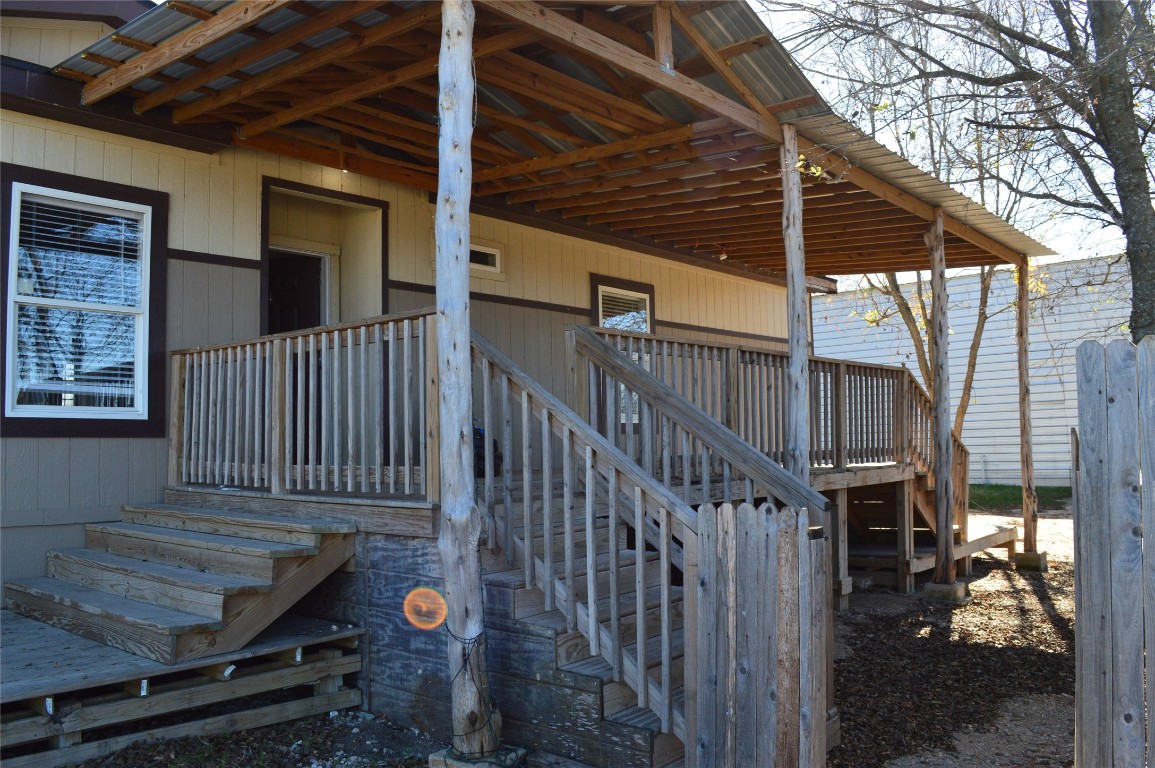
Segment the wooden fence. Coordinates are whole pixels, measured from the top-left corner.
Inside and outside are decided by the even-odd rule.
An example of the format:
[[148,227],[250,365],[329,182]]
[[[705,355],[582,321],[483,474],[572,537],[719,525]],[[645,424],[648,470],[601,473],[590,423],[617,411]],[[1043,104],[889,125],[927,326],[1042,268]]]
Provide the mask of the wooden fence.
[[1155,630],[1155,550],[1145,547],[1144,531],[1155,531],[1155,337],[1147,337],[1138,347],[1122,340],[1105,346],[1086,341],[1077,352],[1079,424],[1074,454],[1075,474],[1076,709],[1076,765],[1082,768],[1101,766],[1149,766],[1155,763],[1155,671],[1144,664],[1150,657]]
[[699,507],[697,538],[687,545],[687,584],[699,585],[687,611],[687,626],[697,627],[692,650],[697,659],[695,685],[687,691],[688,731],[698,735],[687,747],[687,765],[714,766],[818,767],[826,764],[826,712],[829,651],[827,625],[832,607],[828,585],[828,540],[810,537],[807,510],[743,504]]
[[427,310],[171,353],[171,404],[169,480],[172,484],[205,484],[286,492],[338,492],[343,494],[429,496],[438,492],[428,457],[436,455],[435,419],[436,397],[431,310]]

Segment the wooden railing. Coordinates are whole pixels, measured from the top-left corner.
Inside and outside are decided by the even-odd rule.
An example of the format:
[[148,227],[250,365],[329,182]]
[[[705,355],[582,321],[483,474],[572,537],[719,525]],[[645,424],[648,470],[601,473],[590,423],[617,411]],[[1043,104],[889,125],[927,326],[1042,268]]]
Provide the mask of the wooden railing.
[[[712,414],[664,382],[657,374],[647,376],[644,371],[654,363],[646,359],[647,349],[619,350],[634,358],[632,363],[587,327],[567,328],[567,349],[572,350],[573,401],[598,431],[665,486],[680,489],[682,498],[695,504],[722,501],[768,499],[779,505],[810,508],[812,519],[820,521],[827,499],[771,459],[755,445],[725,428]],[[706,405],[719,405],[716,371],[699,367],[700,376],[689,375],[690,394]]]
[[[537,382],[527,376],[490,343],[474,333],[473,351],[482,418],[485,477],[479,496],[495,531],[488,541],[504,549],[509,563],[522,562],[526,586],[543,589],[546,610],[561,610],[571,631],[579,631],[588,639],[593,653],[603,656],[613,667],[615,680],[623,680],[637,692],[639,707],[648,707],[661,718],[663,730],[685,738],[685,709],[675,706],[674,690],[686,679],[696,679],[695,656],[675,652],[675,646],[684,646],[684,634],[674,606],[675,571],[686,567],[683,545],[697,535],[698,515],[692,508],[646,473]],[[632,563],[618,560],[628,527],[642,534],[657,553],[657,563],[645,546],[634,545]],[[633,569],[635,606],[622,606],[621,571]],[[495,478],[497,459],[493,438],[500,419],[501,478]],[[658,630],[658,659],[648,659],[654,629]],[[608,563],[608,581],[599,584],[597,563]],[[599,599],[608,598],[608,617],[599,619]],[[652,607],[656,583],[658,608]]]
[[[579,631],[612,667],[615,680],[625,681],[638,695],[638,704],[658,714],[663,731],[674,733],[687,744],[687,765],[821,766],[825,763],[826,623],[829,619],[826,539],[811,539],[808,512],[784,505],[701,506],[697,512],[571,408],[526,375],[492,345],[474,333],[475,412],[485,433],[479,501],[489,519],[489,545],[504,550],[509,563],[522,566],[526,586],[544,590],[546,610],[560,610],[570,631]],[[638,387],[657,424],[668,417],[671,435],[679,418],[653,407],[652,391]],[[623,584],[633,586],[632,606],[623,593]],[[799,493],[792,487],[777,496],[794,498]],[[708,437],[686,430],[687,440]]]
[[438,489],[427,457],[436,455],[433,410],[436,406],[433,345],[432,310],[424,310],[172,353],[169,481],[173,484],[207,484],[284,493],[307,492],[352,495],[400,495],[434,499]]
[[[838,470],[869,464],[911,463],[920,474],[933,471],[933,402],[908,369],[815,357],[810,358],[810,393],[811,411],[810,460],[812,468]],[[785,373],[788,359],[786,354],[737,346],[597,328],[592,330],[625,356],[781,465],[785,448]],[[953,464],[956,492],[956,521],[966,516],[969,453],[957,436],[953,438],[955,460]]]

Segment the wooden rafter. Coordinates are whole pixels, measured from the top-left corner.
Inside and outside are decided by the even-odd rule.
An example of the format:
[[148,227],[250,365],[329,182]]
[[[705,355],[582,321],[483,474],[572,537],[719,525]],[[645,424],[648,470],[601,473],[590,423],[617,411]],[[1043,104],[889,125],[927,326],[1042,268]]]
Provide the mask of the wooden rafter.
[[569,48],[575,48],[596,56],[616,67],[623,69],[650,82],[657,87],[681,97],[693,105],[711,112],[776,143],[780,143],[782,139],[781,129],[776,119],[769,119],[688,77],[674,72],[666,72],[653,60],[616,41],[594,32],[536,3],[523,0],[479,0],[480,4],[515,21],[536,29]]
[[440,14],[440,5],[435,3],[419,5],[411,11],[373,27],[360,36],[343,38],[323,48],[302,56],[211,96],[200,99],[174,110],[174,119],[181,122],[206,113],[233,102],[244,99],[251,95],[350,55],[354,52],[379,45],[389,39],[409,32],[438,18]]
[[740,169],[777,161],[777,153],[762,150],[753,152],[729,154],[718,158],[702,159],[691,159],[661,168],[649,168],[611,175],[604,175],[583,181],[565,184],[559,184],[507,195],[506,200],[513,204],[533,202],[540,211],[562,208],[575,202],[572,198],[582,194],[584,200],[594,200],[596,195],[616,193],[661,182],[675,182],[709,173]]
[[143,113],[223,76],[231,74],[278,51],[291,48],[321,31],[341,25],[379,5],[381,0],[356,0],[351,2],[340,3],[306,22],[292,26],[283,32],[201,69],[136,101],[133,108],[139,113]]
[[[422,79],[436,73],[438,61],[435,56],[341,89],[290,107],[266,118],[251,123],[238,129],[237,134],[241,139],[247,139],[295,121],[310,117],[331,108],[377,93],[388,90],[406,82]],[[537,36],[532,30],[516,30],[478,42],[474,47],[474,58],[480,58],[523,44]]]
[[[605,174],[658,166],[669,163],[682,162],[726,152],[752,148],[765,144],[764,139],[748,134],[740,136],[720,136],[711,141],[699,143],[693,142],[636,156],[611,158],[605,161],[605,167],[591,166],[570,167],[571,179],[601,177]],[[478,191],[479,195],[497,194],[542,187],[542,182],[507,180],[497,185],[491,184]]]
[[209,19],[182,32],[150,51],[142,53],[85,86],[82,92],[82,103],[88,105],[96,103],[193,54],[214,42],[254,24],[295,0],[251,0],[229,6]]
[[[812,160],[816,159],[823,168],[893,204],[910,212],[929,222],[936,219],[936,209],[842,158],[822,147],[800,137],[798,149]],[[945,231],[955,234],[1014,265],[1023,260],[1021,255],[950,216],[943,215],[940,210]]]
[[476,182],[483,182],[545,170],[550,170],[618,155],[632,154],[667,145],[685,142],[701,136],[709,136],[724,132],[729,128],[729,122],[722,120],[712,120],[608,144],[603,144],[545,157],[536,158],[494,168],[473,174]]
[[545,66],[511,53],[496,56],[494,62],[484,62],[479,71],[486,83],[493,83],[531,97],[555,107],[569,110],[623,132],[642,131],[675,127],[677,123],[655,111],[647,105],[621,98]]
[[713,69],[753,110],[770,121],[776,120],[775,116],[768,110],[731,68],[728,61],[718,53],[698,30],[691,19],[675,6],[672,15],[673,20]]

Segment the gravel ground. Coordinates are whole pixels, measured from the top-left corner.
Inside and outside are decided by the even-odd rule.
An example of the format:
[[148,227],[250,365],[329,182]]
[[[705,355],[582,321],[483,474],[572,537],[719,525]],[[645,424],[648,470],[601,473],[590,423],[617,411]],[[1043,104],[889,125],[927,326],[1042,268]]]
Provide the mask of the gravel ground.
[[[835,692],[843,723],[843,744],[829,754],[829,768],[971,768],[1053,768],[1073,765],[1074,669],[1072,531],[1070,512],[1040,513],[1040,549],[1048,551],[1051,569],[1047,574],[1017,573],[997,550],[976,557],[969,605],[952,607],[884,590],[870,590],[853,595],[850,610],[836,617]],[[416,731],[362,712],[317,717],[221,737],[184,739],[135,746],[111,756],[87,762],[82,768],[414,768],[427,765],[427,755],[445,746]],[[972,516],[972,526],[1009,522],[1005,514]]]

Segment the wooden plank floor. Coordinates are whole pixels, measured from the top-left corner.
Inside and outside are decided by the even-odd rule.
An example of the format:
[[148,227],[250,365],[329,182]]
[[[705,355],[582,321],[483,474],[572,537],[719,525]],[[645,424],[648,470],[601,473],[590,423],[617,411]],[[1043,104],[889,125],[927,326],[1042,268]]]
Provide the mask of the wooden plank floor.
[[362,633],[362,629],[341,627],[331,623],[285,615],[242,650],[171,665],[166,665],[116,649],[3,609],[0,613],[0,703],[4,703],[60,694],[98,686],[116,684],[265,655],[306,645],[352,638]]

